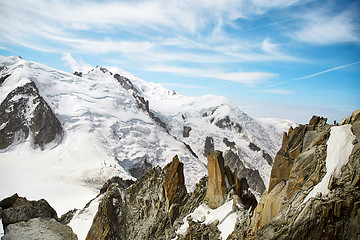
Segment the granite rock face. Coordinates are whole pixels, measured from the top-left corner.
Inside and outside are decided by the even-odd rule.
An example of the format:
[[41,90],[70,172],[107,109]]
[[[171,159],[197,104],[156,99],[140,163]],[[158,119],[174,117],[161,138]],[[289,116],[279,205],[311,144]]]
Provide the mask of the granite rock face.
[[[180,239],[217,239],[219,235],[219,230],[216,224],[200,224],[192,221],[184,236],[176,232],[184,223],[184,218],[195,210],[200,205],[206,203],[214,203],[219,204],[224,202],[228,196],[236,198],[243,204],[242,211],[249,211],[244,209],[254,208],[256,204],[256,199],[248,189],[247,180],[236,177],[236,173],[228,169],[229,178],[233,179],[232,185],[227,188],[226,184],[224,168],[225,168],[221,152],[216,151],[208,155],[210,160],[214,162],[209,164],[209,176],[203,177],[196,186],[195,190],[191,193],[187,193],[184,184],[183,165],[177,156],[163,169],[156,167],[146,173],[134,183],[127,187],[120,184],[116,181],[109,181],[102,189],[104,196],[99,204],[98,211],[86,239],[90,240],[95,239],[132,239],[136,240],[149,239],[172,239],[176,237]],[[217,195],[216,186],[220,186],[222,190],[221,195]],[[216,182],[217,185],[209,186]],[[220,176],[218,179],[215,175]]]
[[288,133],[284,135],[283,145],[275,159],[271,176],[269,189],[262,196],[252,218],[248,219],[237,226],[236,230],[227,239],[359,239],[360,235],[359,225],[360,221],[360,148],[360,122],[359,111],[355,111],[351,116],[343,120],[342,124],[351,124],[351,131],[355,138],[352,142],[352,151],[347,162],[341,169],[339,175],[331,175],[328,186],[329,193],[323,195],[319,193],[306,201],[306,197],[315,186],[321,182],[327,171],[325,160],[328,154],[327,142],[331,133],[331,126],[326,123],[326,119],[315,116],[310,120],[309,124],[289,129]]
[[24,141],[30,136],[33,147],[44,149],[45,145],[53,141],[57,143],[61,142],[63,135],[63,129],[61,124],[45,100],[41,97],[37,88],[34,82],[30,82],[11,91],[0,105],[0,125],[3,126],[0,130],[0,149],[6,148],[14,144],[20,143]]
[[115,182],[109,185],[100,204],[98,210],[86,239],[168,239],[176,236],[175,230],[180,226],[183,217],[184,217],[202,203],[205,197],[207,178],[201,179],[196,188],[192,193],[187,193],[184,185],[183,166],[177,157],[174,157],[173,161],[163,169],[156,167],[146,173],[133,184],[126,188]]
[[207,165],[209,178],[208,181],[208,185],[206,194],[205,199],[210,208],[216,208],[220,206],[225,202],[227,195],[227,190],[225,178],[224,160],[222,154],[223,153],[219,151],[215,151],[207,155],[208,163]]
[[242,177],[246,178],[250,187],[251,188],[260,194],[264,192],[266,188],[258,170],[251,169],[246,167],[242,161],[241,161],[239,156],[231,150],[227,150],[223,156],[224,158],[225,165],[228,165],[231,170],[234,171],[237,169],[236,171],[237,173],[237,177],[242,178]]
[[174,204],[179,203],[181,199],[187,192],[186,192],[183,170],[183,165],[184,164],[179,161],[178,156],[175,156],[172,162],[167,165],[164,169],[164,172],[166,172],[164,182],[164,188],[166,200],[166,205],[168,209],[170,208],[172,204]]

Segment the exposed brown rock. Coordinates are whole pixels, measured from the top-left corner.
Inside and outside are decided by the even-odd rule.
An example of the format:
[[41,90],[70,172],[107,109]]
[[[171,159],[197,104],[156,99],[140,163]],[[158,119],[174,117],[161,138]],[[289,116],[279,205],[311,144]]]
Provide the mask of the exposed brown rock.
[[208,181],[208,186],[206,194],[205,199],[210,208],[214,209],[220,206],[225,202],[227,194],[227,190],[226,186],[225,179],[224,160],[222,156],[222,152],[218,151],[215,151],[207,155],[208,163],[207,165],[209,178]]
[[310,125],[317,125],[319,123],[320,119],[320,117],[319,116],[315,116],[315,115],[310,119],[309,124]]
[[[249,219],[238,226],[228,239],[344,239],[359,239],[360,233],[359,227],[360,223],[360,193],[359,189],[360,163],[360,145],[359,141],[353,141],[354,146],[348,162],[342,169],[339,176],[332,176],[329,182],[329,193],[324,196],[319,194],[303,203],[304,199],[314,186],[320,182],[326,172],[325,162],[327,148],[326,143],[329,136],[329,130],[330,126],[325,124],[326,119],[320,117],[316,124],[311,127],[305,126],[305,134],[299,129],[291,129],[285,138],[283,146],[283,155],[287,156],[284,152],[292,151],[298,147],[298,142],[290,139],[297,139],[293,132],[303,136],[302,143],[302,151],[292,162],[290,171],[286,173],[287,177],[280,181],[268,192],[264,192],[255,210],[253,218]],[[360,138],[360,131],[356,130],[360,121],[357,114],[353,114],[344,120],[345,124],[352,124],[352,131],[356,138]]]
[[173,158],[172,162],[167,165],[164,169],[166,173],[163,186],[165,191],[166,203],[167,209],[169,209],[172,204],[177,203],[179,202],[181,197],[185,194],[186,194],[186,189],[184,183],[183,163],[180,162],[177,155]]
[[[115,184],[110,185],[104,197],[99,204],[98,211],[93,219],[93,223],[87,235],[86,240],[93,240],[98,239],[105,240],[116,239],[123,240],[127,239],[126,236],[126,227],[125,220],[125,216],[126,208],[121,206],[124,206],[124,201],[121,196],[120,190],[117,184],[113,183]],[[123,208],[121,212],[117,211],[116,209],[121,209],[119,208]]]
[[224,166],[225,175],[228,181],[230,187],[235,184],[235,178],[237,178],[236,174],[235,177],[229,166],[227,165]]
[[281,148],[276,155],[274,161],[271,173],[271,176],[268,191],[269,193],[279,182],[288,180],[289,176],[294,160],[299,155],[302,150],[302,140],[306,132],[306,126],[301,125],[294,129],[290,128],[288,134],[284,134],[282,147]]
[[[176,189],[175,185],[182,182],[180,175],[182,163],[179,162],[177,157],[163,169],[156,167],[146,173],[130,186],[125,189],[122,182],[110,180],[103,188],[107,188],[98,209],[97,213],[87,237],[88,240],[93,239],[109,239],[113,240],[126,239],[138,240],[157,239],[172,239],[176,237],[175,232],[182,222],[182,219],[196,208],[203,203],[206,191],[207,177],[201,179],[192,193],[186,194],[185,188],[179,187],[185,191],[182,197],[174,198],[175,202],[167,206],[167,198],[165,195],[165,178],[167,178],[169,189],[174,190]],[[177,196],[174,191],[172,196]],[[178,178],[173,182],[172,178]]]

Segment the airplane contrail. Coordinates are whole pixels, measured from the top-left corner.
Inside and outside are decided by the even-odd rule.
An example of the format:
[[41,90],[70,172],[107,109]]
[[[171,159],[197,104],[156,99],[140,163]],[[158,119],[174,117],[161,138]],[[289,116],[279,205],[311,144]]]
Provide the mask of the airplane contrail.
[[336,67],[322,71],[317,73],[302,77],[294,79],[295,80],[299,80],[308,78],[316,76],[332,71],[347,67],[353,65],[360,63],[360,61],[358,61],[348,64]]
[[352,63],[340,66],[329,69],[319,72],[313,74],[298,78],[286,81],[284,81],[268,86],[268,88],[284,84],[291,81],[296,81],[304,79],[309,78],[316,76],[321,75],[325,73],[347,67],[353,65],[360,63],[360,61],[357,61]]

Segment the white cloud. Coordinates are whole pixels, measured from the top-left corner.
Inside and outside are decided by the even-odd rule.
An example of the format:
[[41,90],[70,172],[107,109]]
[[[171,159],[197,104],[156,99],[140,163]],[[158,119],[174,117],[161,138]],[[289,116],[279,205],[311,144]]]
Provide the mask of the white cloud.
[[189,76],[209,78],[229,81],[236,82],[244,84],[256,84],[278,76],[278,74],[266,72],[227,72],[220,70],[212,69],[204,70],[206,69],[194,68],[179,67],[169,66],[151,66],[153,67],[148,67],[143,70],[158,72],[163,72],[180,74]]
[[[101,55],[112,53],[121,53],[124,59],[133,61],[146,63],[152,61],[161,62],[176,61],[198,63],[223,63],[234,62],[299,60],[281,52],[279,46],[269,51],[270,45],[275,46],[268,38],[263,44],[268,44],[266,51],[261,52],[261,42],[236,38],[227,35],[223,29],[238,18],[246,18],[250,15],[258,13],[253,6],[261,7],[267,11],[276,7],[281,8],[288,5],[278,2],[268,6],[267,2],[241,0],[208,0],[192,1],[188,0],[178,1],[153,0],[147,1],[80,1],[58,0],[48,1],[42,0],[32,1],[19,0],[15,1],[5,1],[0,10],[0,22],[8,22],[0,25],[0,30],[2,37],[0,41],[13,43],[40,51],[61,53],[65,51],[79,54],[86,53]],[[292,5],[297,1],[291,1]]]
[[63,53],[62,60],[64,61],[65,65],[69,66],[72,71],[75,72],[75,71],[82,72],[87,72],[93,68],[93,67],[88,64],[84,63],[81,59],[80,62],[80,63],[74,59],[70,53]]
[[266,0],[252,0],[252,4],[253,4],[258,13],[263,13],[273,9],[284,8],[299,4],[299,3],[303,4],[309,1],[307,0],[270,0],[272,1]]
[[211,73],[202,75],[202,77],[205,77],[219,79],[236,82],[246,84],[256,84],[269,79],[273,78],[277,76],[277,74],[266,72],[219,72],[215,73]]
[[331,13],[332,14],[319,13],[305,14],[303,19],[304,23],[301,29],[292,36],[296,39],[305,42],[322,45],[328,45],[340,43],[353,42],[360,43],[360,26],[354,20],[358,18],[358,14],[354,13],[353,10],[347,10],[335,15]]
[[263,40],[262,45],[262,49],[266,52],[276,55],[278,55],[278,44],[273,43],[271,42],[269,37],[267,37]]

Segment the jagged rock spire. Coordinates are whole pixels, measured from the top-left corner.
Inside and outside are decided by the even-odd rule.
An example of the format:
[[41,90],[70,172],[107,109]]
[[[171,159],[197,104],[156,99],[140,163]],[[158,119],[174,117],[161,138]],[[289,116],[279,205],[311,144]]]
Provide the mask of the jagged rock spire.
[[225,202],[227,194],[227,190],[225,181],[225,177],[224,160],[222,154],[223,153],[219,151],[215,151],[207,154],[208,163],[207,165],[209,178],[208,179],[208,185],[205,200],[209,206],[214,209],[220,206]]
[[181,197],[185,194],[186,194],[186,189],[184,183],[183,163],[180,162],[177,155],[173,158],[172,162],[167,165],[164,169],[166,173],[163,186],[164,186],[165,195],[166,199],[166,204],[168,210],[172,204],[178,202]]

